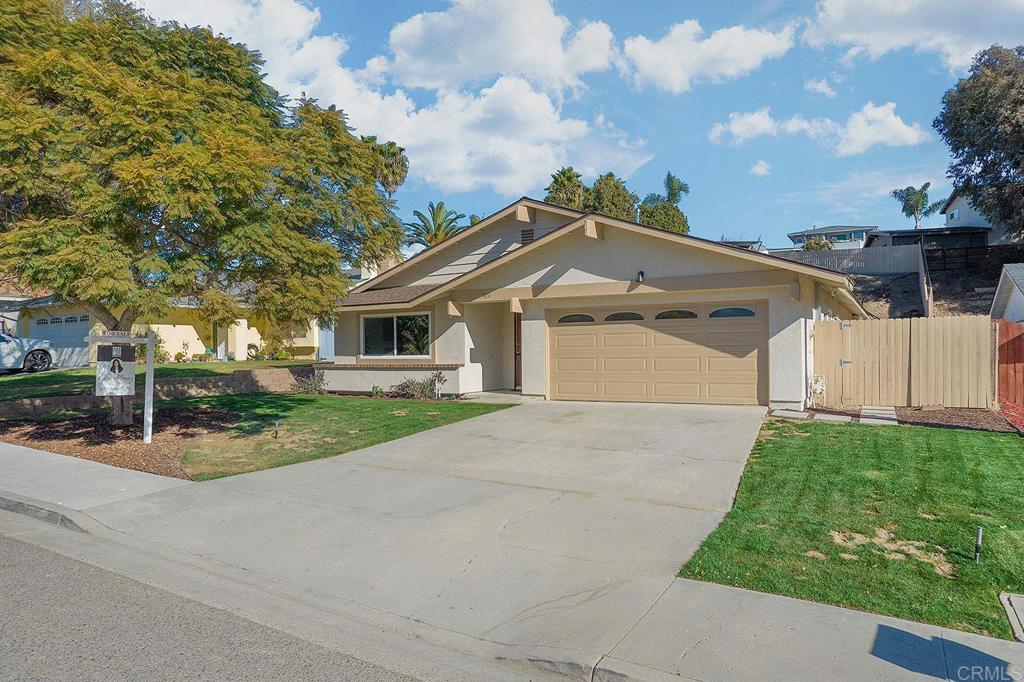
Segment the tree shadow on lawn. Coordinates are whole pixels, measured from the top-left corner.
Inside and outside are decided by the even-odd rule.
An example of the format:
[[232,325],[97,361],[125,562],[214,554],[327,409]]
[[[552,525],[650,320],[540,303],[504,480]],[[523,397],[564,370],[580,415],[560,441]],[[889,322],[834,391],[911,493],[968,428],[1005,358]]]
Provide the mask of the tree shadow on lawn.
[[[33,420],[11,420],[0,422],[0,440],[9,435],[15,436],[19,441],[38,441],[42,448],[48,442],[74,441],[86,447],[106,446],[127,441],[133,442],[141,441],[143,434],[143,419],[141,414],[136,414],[133,425],[116,426],[109,423],[109,409],[82,415],[56,416]],[[154,434],[172,430],[177,438],[193,438],[228,429],[240,420],[238,415],[225,410],[211,409],[166,408],[155,412],[154,421]]]

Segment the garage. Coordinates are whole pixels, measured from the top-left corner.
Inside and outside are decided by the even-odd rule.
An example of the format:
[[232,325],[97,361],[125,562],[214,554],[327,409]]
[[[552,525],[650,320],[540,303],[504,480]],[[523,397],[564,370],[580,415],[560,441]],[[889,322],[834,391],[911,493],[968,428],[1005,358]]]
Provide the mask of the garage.
[[92,323],[87,312],[81,311],[62,312],[48,315],[41,311],[31,320],[31,334],[33,338],[46,339],[52,341],[54,353],[53,362],[56,367],[70,367],[87,365],[89,361],[89,346],[83,339],[90,334]]
[[767,305],[763,302],[674,304],[591,309],[564,309],[549,311],[550,399],[559,400],[733,404],[766,404],[768,400],[768,364]]

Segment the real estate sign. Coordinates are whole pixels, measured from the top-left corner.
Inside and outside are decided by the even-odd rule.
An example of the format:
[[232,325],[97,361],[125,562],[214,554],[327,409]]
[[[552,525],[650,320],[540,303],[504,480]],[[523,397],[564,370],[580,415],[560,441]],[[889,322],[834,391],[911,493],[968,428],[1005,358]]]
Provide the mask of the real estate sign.
[[123,343],[97,345],[96,384],[95,395],[100,396],[126,396],[135,394],[135,355],[134,348],[131,344]]

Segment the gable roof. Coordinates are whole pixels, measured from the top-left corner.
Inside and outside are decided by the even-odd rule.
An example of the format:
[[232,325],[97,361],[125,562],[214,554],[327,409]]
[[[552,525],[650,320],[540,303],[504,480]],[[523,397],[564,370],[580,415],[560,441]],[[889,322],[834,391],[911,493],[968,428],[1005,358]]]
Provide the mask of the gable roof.
[[1014,264],[1004,264],[990,309],[990,318],[1000,318],[1005,312],[1014,287],[1024,294],[1024,263],[1016,263]]
[[[395,287],[393,302],[412,305],[420,303],[440,295],[535,249],[540,248],[584,225],[587,219],[627,230],[697,247],[709,251],[781,268],[825,280],[837,286],[848,294],[852,288],[852,282],[846,274],[832,269],[797,262],[769,254],[698,237],[681,234],[593,212],[586,213],[576,212],[580,216],[538,237],[534,241],[507,252],[461,275],[420,292],[409,290],[420,287]],[[351,301],[347,296],[342,302],[343,307],[375,304],[358,297]],[[863,313],[863,308],[850,294],[850,300],[857,311]],[[512,207],[523,201],[545,205],[529,198],[515,203]],[[352,293],[361,293],[358,288]]]
[[426,248],[397,265],[362,283],[351,290],[348,295],[370,289],[377,288],[385,281],[394,275],[404,271],[413,264],[417,264],[461,241],[467,237],[477,233],[500,219],[509,215],[520,205],[525,205],[565,215],[568,218],[574,218],[585,214],[580,211],[537,200],[525,196],[518,199],[475,224],[463,230],[439,244]]

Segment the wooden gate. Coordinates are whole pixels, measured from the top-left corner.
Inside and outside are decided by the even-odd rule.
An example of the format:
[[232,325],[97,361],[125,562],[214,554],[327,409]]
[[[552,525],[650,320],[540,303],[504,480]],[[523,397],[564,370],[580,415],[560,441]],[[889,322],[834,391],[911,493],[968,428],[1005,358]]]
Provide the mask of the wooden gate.
[[993,402],[992,322],[985,316],[961,316],[959,317],[837,321],[817,321],[814,326],[814,375],[824,380],[824,392],[815,395],[816,404],[835,407],[868,405],[889,406],[943,405],[947,407],[990,408]]
[[1001,319],[997,321],[998,347],[998,390],[1000,402],[1011,402],[1024,406],[1024,324],[1011,322]]

